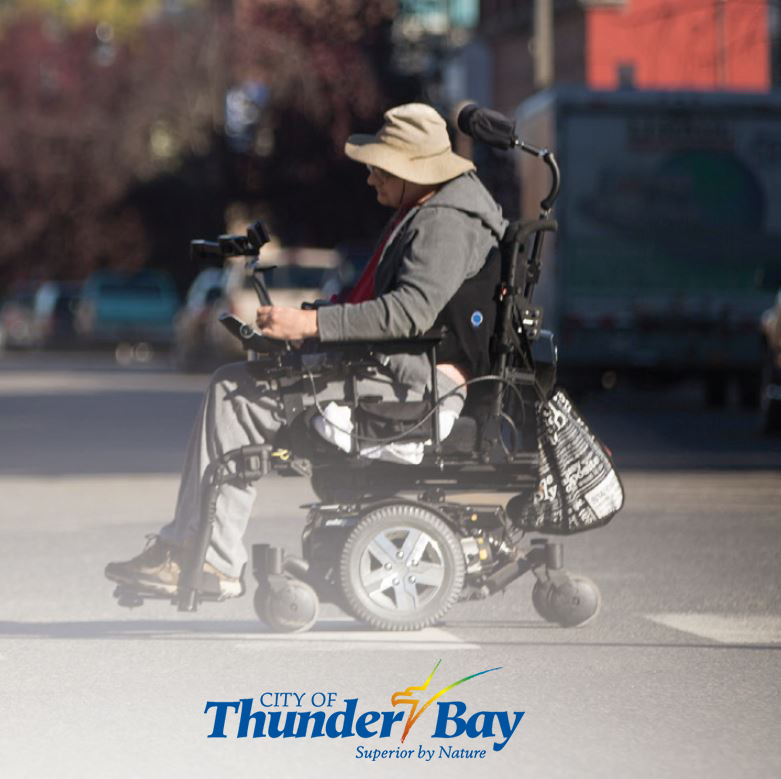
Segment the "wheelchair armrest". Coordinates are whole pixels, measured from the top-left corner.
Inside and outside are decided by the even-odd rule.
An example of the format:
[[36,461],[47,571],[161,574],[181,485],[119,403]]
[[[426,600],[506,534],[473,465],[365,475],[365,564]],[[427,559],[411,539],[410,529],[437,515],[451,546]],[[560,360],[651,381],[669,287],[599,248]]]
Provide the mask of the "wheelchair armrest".
[[433,328],[419,336],[412,338],[403,338],[384,340],[351,340],[328,342],[315,341],[313,351],[346,353],[351,356],[369,355],[377,352],[385,355],[396,354],[422,354],[427,352],[442,341],[447,330],[443,327]]
[[[424,354],[443,340],[446,332],[445,328],[433,328],[420,336],[412,338],[381,340],[354,340],[327,342],[322,342],[316,339],[307,339],[303,344],[301,350],[293,350],[294,353],[337,353],[351,359],[369,358],[376,353],[385,355],[402,353],[413,354]],[[224,313],[219,316],[220,323],[241,342],[244,348],[271,357],[277,356],[289,349],[288,342],[266,337],[246,323],[229,313]]]

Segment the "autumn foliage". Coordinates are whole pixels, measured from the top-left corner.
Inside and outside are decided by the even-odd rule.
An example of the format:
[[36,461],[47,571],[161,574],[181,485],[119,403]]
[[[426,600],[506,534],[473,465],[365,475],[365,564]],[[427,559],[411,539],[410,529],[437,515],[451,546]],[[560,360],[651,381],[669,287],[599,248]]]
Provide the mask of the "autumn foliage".
[[[394,0],[296,0],[235,0],[234,4],[185,1],[176,13],[152,13],[155,3],[145,0],[143,15],[115,24],[100,18],[68,19],[47,10],[43,1],[0,18],[0,198],[0,291],[16,278],[80,278],[100,266],[134,268],[146,264],[171,267],[183,282],[190,271],[186,255],[187,239],[222,230],[226,205],[240,200],[270,219],[273,228],[288,242],[326,245],[371,235],[379,216],[363,188],[364,173],[342,158],[341,148],[348,132],[375,128],[383,109],[401,97],[406,86],[389,70],[390,24],[397,5]],[[263,84],[269,96],[253,129],[257,142],[244,149],[233,149],[223,134],[225,90],[243,83]]]

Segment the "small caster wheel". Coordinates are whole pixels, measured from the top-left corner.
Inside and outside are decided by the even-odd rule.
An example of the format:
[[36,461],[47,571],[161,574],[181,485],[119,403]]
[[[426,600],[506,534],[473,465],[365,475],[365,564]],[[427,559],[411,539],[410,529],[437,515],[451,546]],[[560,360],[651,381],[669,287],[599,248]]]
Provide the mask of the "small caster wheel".
[[306,583],[293,579],[285,579],[282,583],[273,582],[269,588],[258,588],[254,597],[254,605],[256,613],[261,620],[276,632],[303,632],[309,630],[317,620],[319,603],[318,598],[313,588]]
[[270,626],[270,618],[268,611],[269,590],[267,588],[259,587],[254,591],[253,604],[255,612],[259,619],[265,624]]
[[556,622],[550,604],[550,596],[554,585],[550,580],[544,581],[537,580],[534,585],[532,592],[532,602],[535,610],[540,617],[548,622]]
[[546,600],[545,609],[551,614],[551,620],[564,627],[573,627],[585,624],[595,617],[599,611],[601,604],[601,596],[599,590],[594,582],[586,577],[580,576],[569,576],[560,584],[554,584]]

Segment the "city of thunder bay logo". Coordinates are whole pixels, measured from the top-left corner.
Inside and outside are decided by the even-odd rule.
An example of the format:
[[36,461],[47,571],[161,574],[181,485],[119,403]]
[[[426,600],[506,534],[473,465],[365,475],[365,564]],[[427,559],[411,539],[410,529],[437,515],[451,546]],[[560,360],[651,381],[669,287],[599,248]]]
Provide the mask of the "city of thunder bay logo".
[[[232,701],[208,701],[204,712],[210,715],[212,728],[208,738],[274,738],[290,739],[313,738],[379,740],[397,737],[403,745],[413,727],[422,719],[434,727],[428,734],[430,739],[450,740],[460,738],[474,740],[469,748],[456,747],[452,743],[430,742],[415,749],[402,746],[378,748],[377,744],[357,745],[354,757],[373,761],[389,759],[484,758],[489,750],[502,751],[513,735],[526,712],[481,710],[470,713],[466,704],[458,700],[439,700],[453,689],[469,681],[502,669],[494,668],[472,674],[446,686],[429,697],[429,687],[441,661],[439,661],[423,684],[409,686],[391,695],[390,702],[392,709],[385,711],[359,711],[359,698],[347,698],[340,702],[338,694],[333,692],[264,692],[257,698],[242,698]],[[423,717],[432,704],[436,704],[436,717]],[[422,725],[415,729],[418,738],[425,738]]]

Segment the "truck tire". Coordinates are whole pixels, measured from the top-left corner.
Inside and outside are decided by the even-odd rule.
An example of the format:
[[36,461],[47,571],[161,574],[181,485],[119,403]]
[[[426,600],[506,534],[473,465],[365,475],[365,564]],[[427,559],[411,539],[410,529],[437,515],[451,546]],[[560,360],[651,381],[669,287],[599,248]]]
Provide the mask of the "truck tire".
[[706,375],[704,382],[704,395],[706,405],[710,408],[724,408],[727,402],[728,382],[726,374],[720,373]]
[[775,434],[781,432],[781,397],[777,397],[781,384],[781,372],[774,368],[771,352],[767,351],[764,358],[760,387],[760,411],[763,431],[770,434]]
[[738,395],[740,406],[746,409],[755,409],[759,407],[760,401],[761,378],[760,371],[741,373],[737,379]]

